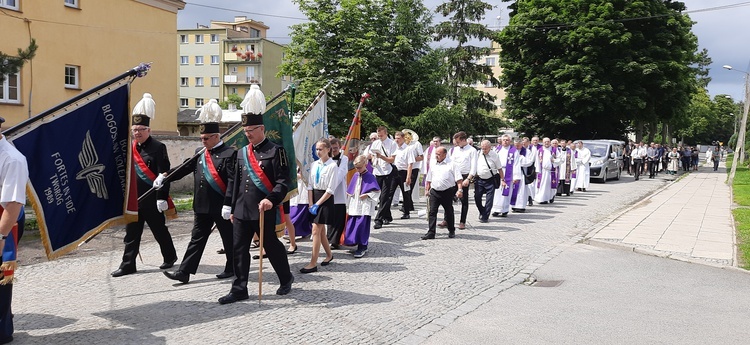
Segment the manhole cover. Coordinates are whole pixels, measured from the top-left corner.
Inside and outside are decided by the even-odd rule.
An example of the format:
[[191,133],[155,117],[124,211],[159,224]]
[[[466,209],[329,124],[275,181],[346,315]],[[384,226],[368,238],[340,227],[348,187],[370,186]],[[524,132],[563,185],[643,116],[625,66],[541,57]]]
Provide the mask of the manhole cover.
[[563,280],[537,280],[530,286],[537,287],[556,287],[560,286],[563,282]]

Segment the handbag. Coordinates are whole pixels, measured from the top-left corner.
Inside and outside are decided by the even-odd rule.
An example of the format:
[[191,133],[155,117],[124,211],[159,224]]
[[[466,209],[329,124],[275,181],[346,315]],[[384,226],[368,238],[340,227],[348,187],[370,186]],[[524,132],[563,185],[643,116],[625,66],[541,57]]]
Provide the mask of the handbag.
[[526,168],[526,172],[524,176],[524,181],[526,185],[533,183],[536,179],[536,172],[535,165],[533,164]]
[[482,154],[488,167],[490,171],[491,172],[494,189],[498,189],[501,185],[501,176],[498,174],[494,174],[493,170],[492,169],[487,160],[486,155]]

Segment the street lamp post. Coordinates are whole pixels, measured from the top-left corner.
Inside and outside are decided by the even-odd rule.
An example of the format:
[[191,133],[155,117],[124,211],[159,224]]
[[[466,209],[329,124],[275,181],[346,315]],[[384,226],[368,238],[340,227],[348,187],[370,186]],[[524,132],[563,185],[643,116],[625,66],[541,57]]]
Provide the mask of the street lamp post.
[[[724,65],[723,68],[740,72],[745,74],[745,89],[744,110],[738,134],[737,142],[729,177],[729,185],[731,186],[735,176],[739,155],[744,155],[744,147],[748,113],[750,109],[750,72],[738,70],[729,65]],[[744,163],[744,156],[742,160]]]

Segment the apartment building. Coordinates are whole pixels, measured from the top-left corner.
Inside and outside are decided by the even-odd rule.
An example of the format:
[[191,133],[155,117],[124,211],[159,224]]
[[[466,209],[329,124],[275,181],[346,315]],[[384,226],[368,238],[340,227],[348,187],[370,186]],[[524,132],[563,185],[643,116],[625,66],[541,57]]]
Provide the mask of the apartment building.
[[[483,84],[476,84],[473,88],[487,93],[496,97],[495,104],[497,107],[496,112],[496,116],[503,117],[502,114],[505,108],[504,104],[504,100],[506,96],[504,89],[493,86],[488,81]],[[477,60],[477,63],[486,65],[492,68],[493,75],[495,78],[499,78],[502,72],[499,63],[499,56],[501,48],[500,48],[499,44],[493,41],[491,44],[491,51],[489,55],[482,57]]]
[[27,48],[32,37],[39,47],[35,58],[25,64],[18,74],[8,76],[1,86],[0,99],[0,113],[6,120],[6,128],[53,107],[126,71],[143,62],[152,63],[152,68],[146,77],[139,78],[132,83],[130,109],[140,100],[143,93],[151,93],[156,103],[156,115],[151,126],[155,133],[176,134],[178,87],[172,82],[178,78],[178,69],[174,61],[178,52],[174,40],[177,24],[177,12],[185,7],[186,3],[180,0],[110,0],[106,1],[58,0],[0,0],[0,26],[3,31],[3,38],[0,42],[0,51],[13,54],[20,48]]
[[278,67],[282,61],[284,46],[266,39],[269,27],[262,23],[243,16],[236,16],[233,21],[211,21],[210,26],[202,26],[192,29],[178,29],[179,63],[179,106],[183,114],[180,118],[180,131],[182,135],[193,135],[192,120],[185,114],[191,114],[210,100],[224,101],[234,93],[242,99],[252,84],[259,84],[263,92],[270,97],[282,91],[290,81],[288,77],[277,77]]

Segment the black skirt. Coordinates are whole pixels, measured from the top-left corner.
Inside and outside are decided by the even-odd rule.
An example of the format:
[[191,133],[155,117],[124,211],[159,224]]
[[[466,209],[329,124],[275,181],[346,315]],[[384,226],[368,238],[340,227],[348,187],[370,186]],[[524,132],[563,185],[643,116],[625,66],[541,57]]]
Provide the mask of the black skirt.
[[[319,206],[317,214],[312,221],[312,223],[317,224],[322,224],[331,225],[335,224],[334,205],[334,198],[332,194],[324,203]],[[315,204],[325,193],[325,190],[313,190],[313,199]]]

